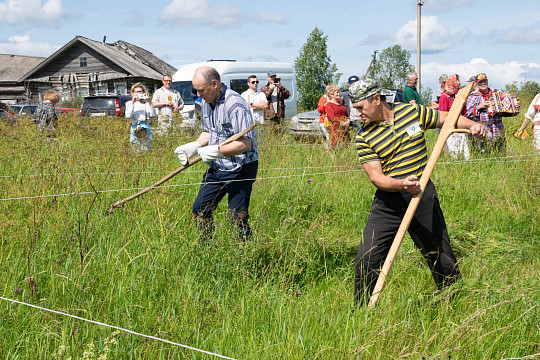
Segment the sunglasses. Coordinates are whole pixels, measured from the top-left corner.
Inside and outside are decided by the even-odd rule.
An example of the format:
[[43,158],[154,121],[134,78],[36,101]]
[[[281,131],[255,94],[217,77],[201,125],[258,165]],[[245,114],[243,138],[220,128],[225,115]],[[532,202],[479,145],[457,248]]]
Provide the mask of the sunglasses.
[[260,82],[258,80],[256,81],[251,81],[252,84],[258,83],[257,84]]
[[173,81],[169,80],[161,80],[165,83],[170,83]]

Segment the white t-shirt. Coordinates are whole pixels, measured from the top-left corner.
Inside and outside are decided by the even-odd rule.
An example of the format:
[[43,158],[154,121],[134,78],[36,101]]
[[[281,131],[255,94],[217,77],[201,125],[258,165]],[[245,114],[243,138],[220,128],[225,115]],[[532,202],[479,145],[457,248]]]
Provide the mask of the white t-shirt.
[[[169,90],[164,87],[160,87],[153,95],[152,102],[158,102],[158,103],[171,101],[178,106],[183,105],[183,100],[180,95],[176,90],[170,89]],[[159,115],[168,115],[173,116],[173,108],[169,106],[164,106],[159,109]]]
[[[266,101],[267,101],[265,94],[258,92],[254,93],[249,89],[244,92],[241,95],[247,102],[250,105],[258,105]],[[253,116],[253,120],[258,122],[262,124],[264,123],[264,109],[259,110],[255,110],[251,108],[250,109]]]
[[148,123],[151,117],[156,116],[155,108],[148,102],[143,103],[136,100],[134,104],[131,100],[125,103],[125,116],[131,119],[131,124],[136,125],[142,122]]
[[271,101],[274,111],[274,113],[278,113],[277,112],[278,89],[277,86],[276,86],[273,91],[271,97]]

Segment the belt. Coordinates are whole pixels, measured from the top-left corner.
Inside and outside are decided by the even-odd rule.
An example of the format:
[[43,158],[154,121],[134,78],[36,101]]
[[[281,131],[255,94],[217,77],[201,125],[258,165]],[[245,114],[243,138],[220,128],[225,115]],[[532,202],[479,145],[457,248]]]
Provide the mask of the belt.
[[540,126],[540,120],[537,120],[532,123],[536,126]]

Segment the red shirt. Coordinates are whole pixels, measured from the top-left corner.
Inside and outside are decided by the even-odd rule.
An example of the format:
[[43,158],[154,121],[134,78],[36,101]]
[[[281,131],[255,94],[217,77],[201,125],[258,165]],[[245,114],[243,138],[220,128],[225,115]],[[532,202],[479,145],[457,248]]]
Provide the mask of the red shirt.
[[340,122],[345,121],[348,119],[346,107],[344,105],[336,104],[332,102],[328,102],[326,105],[326,113],[328,117],[329,122],[328,126],[329,132],[329,142],[331,147],[334,148],[339,144],[348,145],[350,140],[349,135],[349,126],[340,126]]

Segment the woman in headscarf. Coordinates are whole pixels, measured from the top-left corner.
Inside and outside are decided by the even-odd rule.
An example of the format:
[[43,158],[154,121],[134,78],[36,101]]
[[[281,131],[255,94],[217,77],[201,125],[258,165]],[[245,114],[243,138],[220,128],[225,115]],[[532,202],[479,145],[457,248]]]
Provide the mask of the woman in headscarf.
[[[453,74],[446,79],[444,90],[439,100],[439,111],[449,112],[456,95],[460,88],[460,82],[458,74]],[[446,142],[447,150],[452,158],[458,159],[459,155],[462,154],[465,160],[470,160],[470,154],[468,146],[466,133],[455,133],[450,135]],[[460,113],[465,114],[465,109]]]

